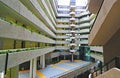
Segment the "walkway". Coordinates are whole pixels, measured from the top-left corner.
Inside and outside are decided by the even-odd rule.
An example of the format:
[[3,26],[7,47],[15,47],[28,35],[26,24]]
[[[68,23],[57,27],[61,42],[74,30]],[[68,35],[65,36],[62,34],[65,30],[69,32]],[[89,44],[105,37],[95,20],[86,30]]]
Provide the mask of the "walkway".
[[[78,60],[73,61],[75,62],[70,62],[67,60],[62,60],[62,61],[56,64],[53,64],[48,66],[44,69],[38,70],[36,71],[37,75],[37,77],[35,78],[58,78],[58,77],[67,73],[73,70],[74,70],[79,67],[83,67],[88,65],[91,63],[89,62]],[[29,71],[22,71],[24,72],[20,72],[19,78],[29,78]]]

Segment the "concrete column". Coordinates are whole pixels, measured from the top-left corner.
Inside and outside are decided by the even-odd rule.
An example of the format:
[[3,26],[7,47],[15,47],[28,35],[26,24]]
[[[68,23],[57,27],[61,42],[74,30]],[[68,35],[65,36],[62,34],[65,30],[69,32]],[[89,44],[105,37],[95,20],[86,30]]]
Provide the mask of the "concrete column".
[[4,76],[4,72],[0,72],[0,78],[6,78]]
[[33,67],[33,78],[36,78],[36,74],[37,64],[37,58],[34,58]]
[[0,50],[4,49],[3,48],[3,42],[4,41],[0,40]]
[[64,60],[66,60],[66,55],[64,55]]
[[45,69],[45,55],[41,55],[40,58],[40,63],[43,69],[44,67]]
[[77,55],[77,59],[79,59],[79,55]]
[[72,52],[71,57],[72,55],[71,62],[75,61],[74,60],[74,57]]
[[57,58],[57,61],[59,61],[59,55]]
[[7,73],[5,78],[18,78],[19,66],[14,66],[16,67],[13,67],[7,70]]
[[33,58],[35,59],[30,60],[30,78],[36,78],[36,72],[37,66],[36,68],[37,64],[37,58]]
[[33,60],[34,59],[30,60],[30,74],[29,78],[33,78]]

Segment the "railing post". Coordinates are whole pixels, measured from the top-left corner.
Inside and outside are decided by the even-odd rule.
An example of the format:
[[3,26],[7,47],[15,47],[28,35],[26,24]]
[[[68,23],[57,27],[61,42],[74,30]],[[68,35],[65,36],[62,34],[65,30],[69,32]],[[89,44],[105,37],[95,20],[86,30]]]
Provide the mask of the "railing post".
[[102,69],[102,61],[100,64],[100,73],[101,75],[103,70]]
[[109,64],[105,67],[107,67],[107,70],[109,70]]
[[116,57],[115,60],[115,66],[118,68],[120,68],[120,57]]
[[91,73],[91,78],[95,78],[93,76],[93,73]]
[[102,67],[100,67],[100,74],[102,74]]
[[5,70],[4,77],[6,78],[7,71],[8,59],[9,54],[7,52],[6,54],[6,59],[5,66]]

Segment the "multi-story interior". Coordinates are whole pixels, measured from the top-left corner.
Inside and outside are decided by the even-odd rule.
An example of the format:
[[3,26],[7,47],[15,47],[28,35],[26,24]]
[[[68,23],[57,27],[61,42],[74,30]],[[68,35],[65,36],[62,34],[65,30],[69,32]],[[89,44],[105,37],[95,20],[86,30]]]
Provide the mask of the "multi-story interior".
[[[116,77],[114,78],[119,78],[120,69],[120,58],[117,57],[120,55],[119,50],[119,31],[120,25],[119,27],[120,12],[119,14],[120,0],[0,0],[0,78],[97,78],[113,78],[111,75],[114,73]],[[98,74],[102,74],[99,77]]]

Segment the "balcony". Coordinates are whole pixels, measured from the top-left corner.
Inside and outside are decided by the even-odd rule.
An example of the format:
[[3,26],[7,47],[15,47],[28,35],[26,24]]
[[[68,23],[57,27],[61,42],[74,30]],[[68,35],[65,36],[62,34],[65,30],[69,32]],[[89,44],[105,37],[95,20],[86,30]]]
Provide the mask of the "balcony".
[[75,17],[75,12],[71,11],[73,12],[70,12],[70,16],[73,17]]
[[82,29],[78,32],[83,33],[89,33],[89,29]]
[[70,37],[70,39],[76,39],[76,37]]
[[58,39],[62,39],[60,38],[64,39],[69,38],[68,36],[64,35],[61,36],[59,35],[55,37]]
[[77,46],[76,43],[70,43],[70,46],[75,46],[73,47]]
[[60,49],[67,50],[70,48],[68,46],[56,46],[56,49],[59,49],[62,50]]
[[71,28],[75,28],[77,26],[75,24],[71,24],[70,26]]
[[57,30],[57,33],[70,33],[70,30]]
[[79,22],[89,22],[90,21],[89,17],[84,17],[80,19]]
[[88,38],[88,34],[84,34],[86,35],[80,35],[80,38]]
[[69,19],[58,19],[55,21],[60,22],[64,22],[68,23],[69,21]]
[[92,51],[98,52],[102,52],[103,54],[103,47],[101,46],[91,46],[90,49]]
[[51,43],[55,43],[55,41],[49,38],[39,34],[32,32],[28,30],[23,27],[21,27],[16,24],[10,24],[10,23],[3,20],[0,20],[0,25],[1,23],[0,30],[0,37],[5,38],[15,39],[20,40],[32,41],[39,42]]
[[70,50],[71,53],[75,53],[77,51],[75,50]]
[[75,31],[73,30],[69,32],[71,32],[71,33],[75,34]]
[[69,28],[69,25],[59,24],[57,24],[56,27],[59,28]]
[[71,23],[75,23],[75,18],[73,17],[69,19],[71,20],[70,21]]
[[67,42],[65,41],[56,41],[56,44],[67,44]]
[[80,13],[80,16],[78,17],[82,17],[82,16],[90,14],[91,13],[87,11],[87,12]]
[[88,40],[82,40],[81,42],[80,40],[80,44],[88,44]]
[[0,64],[1,62],[0,66],[0,68],[1,66],[0,71],[4,71],[5,67],[6,54],[7,52],[9,56],[8,59],[8,63],[7,68],[10,68],[18,65],[24,62],[31,60],[31,58],[35,58],[42,55],[46,54],[55,50],[55,47],[51,47],[41,48],[37,47],[39,48],[31,48],[17,49],[4,50],[0,50],[0,54],[1,52],[0,57]]
[[92,57],[101,61],[104,62],[103,58],[103,54],[98,52],[92,52],[90,53],[91,57]]
[[75,7],[77,7],[75,5],[71,5],[70,8],[71,11],[75,11]]
[[17,1],[11,0],[12,1],[8,0],[1,0],[0,2],[1,16],[4,17],[8,16],[8,13],[10,18],[11,16],[13,20],[14,19],[16,21],[18,21],[22,23],[22,24],[26,24],[25,25],[34,27],[39,30],[45,33],[47,34],[45,35],[50,35],[50,36],[55,38],[56,37],[54,33],[40,20],[29,10],[18,0]]
[[77,27],[80,28],[85,28],[90,27],[90,23],[88,22],[84,23],[82,23]]

